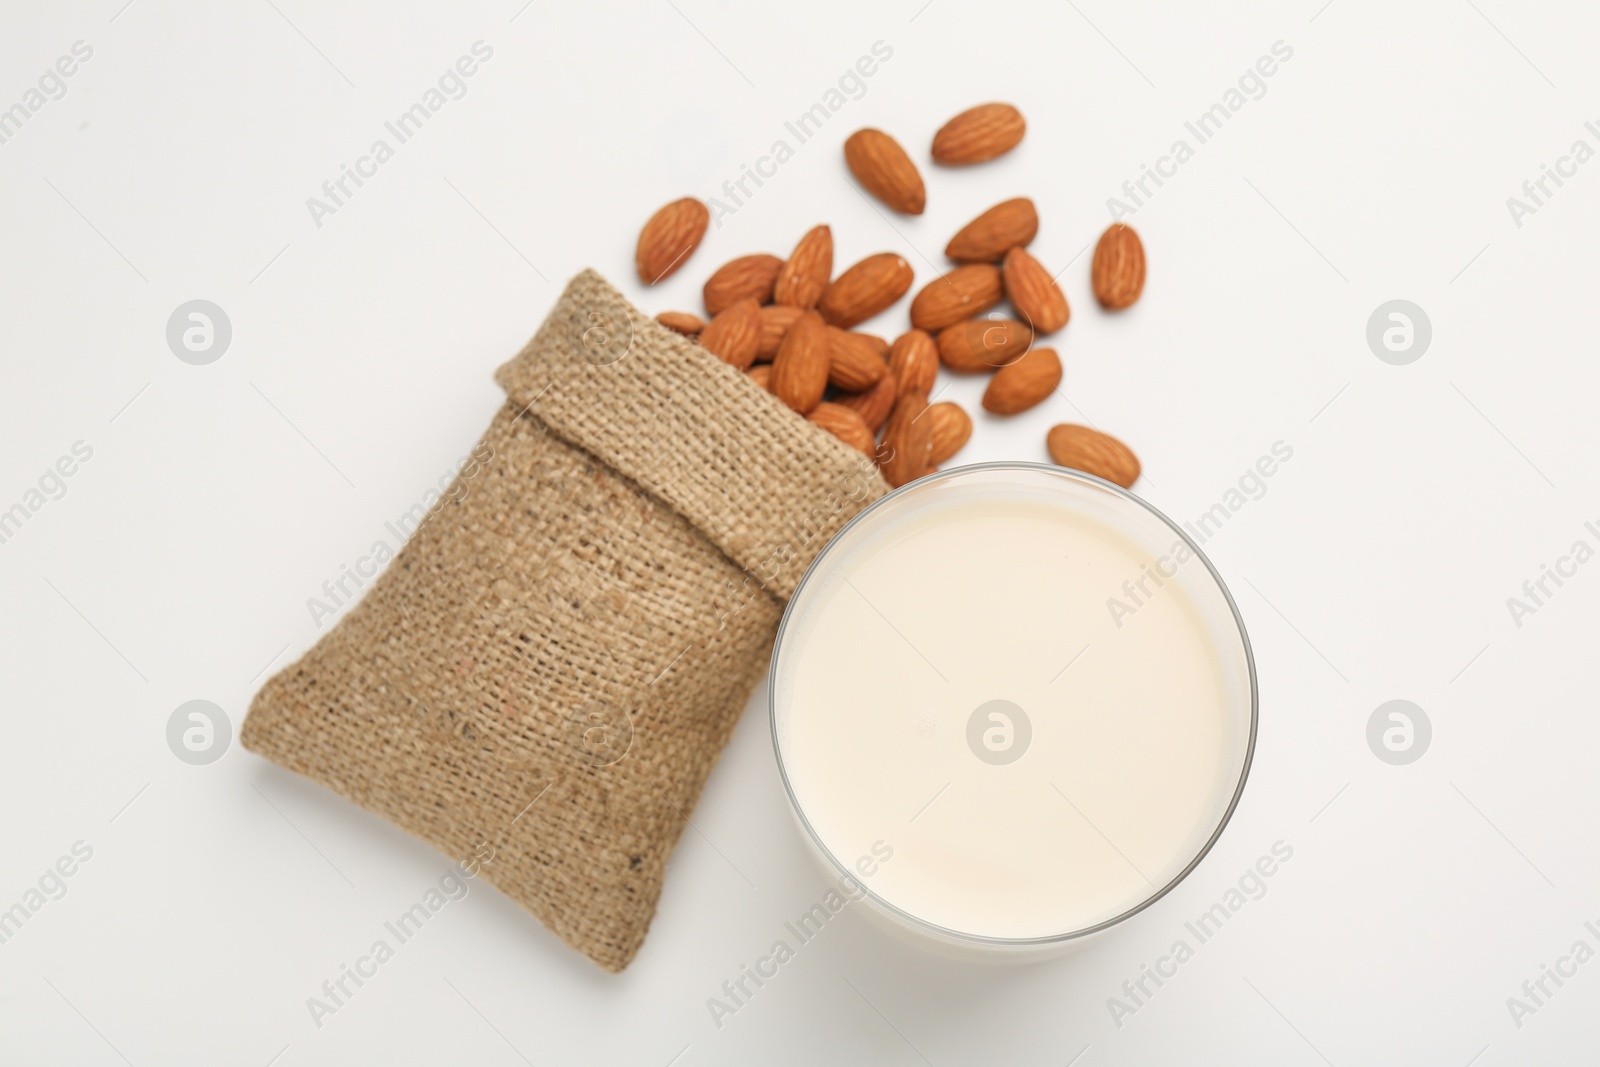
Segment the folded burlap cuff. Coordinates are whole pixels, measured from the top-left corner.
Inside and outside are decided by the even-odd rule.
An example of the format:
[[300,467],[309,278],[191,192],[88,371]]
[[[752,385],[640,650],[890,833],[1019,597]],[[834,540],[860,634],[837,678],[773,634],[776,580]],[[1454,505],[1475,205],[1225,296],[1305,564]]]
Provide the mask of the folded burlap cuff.
[[868,459],[798,417],[736,370],[642,314],[591,270],[574,278],[532,341],[496,374],[508,397],[449,491],[357,604],[303,658],[271,679],[255,697],[241,732],[243,745],[377,812],[454,859],[491,855],[480,874],[604,968],[619,972],[636,954],[655,910],[667,858],[767,660],[784,601],[828,537],[887,488]]

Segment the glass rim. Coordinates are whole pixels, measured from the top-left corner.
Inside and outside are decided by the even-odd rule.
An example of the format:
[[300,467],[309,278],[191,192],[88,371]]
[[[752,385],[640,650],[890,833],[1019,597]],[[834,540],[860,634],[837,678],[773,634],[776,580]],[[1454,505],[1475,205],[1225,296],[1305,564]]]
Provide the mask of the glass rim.
[[[775,759],[789,805],[815,850],[870,903],[915,929],[948,941],[991,948],[1030,948],[1065,944],[1117,926],[1155,904],[1183,882],[1212,850],[1236,812],[1252,767],[1259,721],[1259,689],[1252,647],[1241,613],[1225,581],[1197,543],[1170,517],[1130,490],[1099,477],[1059,465],[1028,461],[989,461],[942,469],[892,490],[857,513],[834,534],[808,566],[788,600],[776,632],[768,675],[768,714]],[[821,838],[797,798],[785,763],[777,722],[777,674],[783,642],[794,607],[806,587],[834,548],[851,529],[866,522],[888,502],[917,489],[960,475],[999,470],[1033,471],[1091,485],[1142,508],[1177,535],[1207,570],[1228,608],[1243,651],[1249,690],[1249,730],[1238,779],[1214,830],[1188,863],[1164,885],[1132,907],[1098,923],[1067,932],[1019,938],[977,934],[945,927],[904,910],[883,898],[838,859]]]

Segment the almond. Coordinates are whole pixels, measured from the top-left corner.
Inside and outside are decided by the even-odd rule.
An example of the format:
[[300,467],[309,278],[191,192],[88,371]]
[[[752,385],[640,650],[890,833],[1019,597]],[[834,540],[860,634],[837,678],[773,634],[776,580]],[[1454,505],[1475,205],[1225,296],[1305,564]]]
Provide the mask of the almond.
[[883,344],[882,340],[869,335],[851,332],[830,326],[828,330],[830,362],[828,380],[830,384],[845,392],[858,392],[871,388],[887,373],[887,365],[879,346]]
[[941,362],[953,372],[974,373],[993,370],[1009,363],[1028,349],[1033,339],[1032,331],[1023,323],[1004,319],[977,319],[951,326],[940,332],[936,341]]
[[966,165],[986,161],[1003,154],[1017,145],[1023,138],[1026,128],[1025,119],[1015,107],[1001,103],[989,103],[972,108],[959,114],[947,122],[935,135],[932,147],[933,159],[945,165]]
[[770,391],[771,365],[764,363],[752,366],[744,373],[763,391]]
[[924,210],[926,199],[924,183],[914,164],[894,138],[880,130],[869,128],[857,131],[846,140],[844,150],[847,166],[862,186],[894,211],[919,216]]
[[773,359],[784,336],[792,324],[802,313],[803,309],[784,305],[771,305],[760,309],[761,339],[756,357],[757,361],[769,361]]
[[1048,397],[1060,383],[1062,378],[1062,365],[1056,352],[1049,348],[1036,348],[1028,351],[1014,362],[1000,369],[989,382],[982,399],[984,409],[997,415],[1013,415],[1029,409]]
[[779,272],[775,284],[773,299],[775,303],[802,308],[814,308],[832,278],[833,255],[833,242],[830,228],[826,225],[819,225],[805,234]]
[[931,423],[929,465],[936,466],[953,457],[969,440],[973,427],[972,420],[963,408],[953,402],[942,402],[930,405],[923,419]]
[[890,360],[890,343],[874,333],[858,333],[851,329],[850,334],[862,348],[868,350],[887,365]]
[[875,446],[874,434],[855,410],[837,403],[824,402],[817,405],[807,417],[808,421],[825,430],[847,445],[869,455],[873,454]]
[[1070,310],[1064,294],[1046,269],[1023,247],[1014,247],[1006,255],[1002,273],[1006,294],[1022,320],[1029,323],[1036,333],[1053,333],[1063,328],[1069,320]]
[[914,391],[926,394],[931,393],[935,383],[939,362],[937,346],[932,337],[922,329],[913,329],[898,337],[891,348],[888,359],[889,370],[894,373],[898,383],[898,394]]
[[948,326],[980,315],[1000,303],[1003,294],[1001,272],[991,265],[982,263],[961,266],[930,282],[917,293],[910,306],[910,315],[913,326],[925,331],[936,332]]
[[669,329],[686,336],[697,336],[705,327],[707,323],[698,316],[691,313],[678,311],[665,311],[656,316],[657,321]]
[[897,400],[884,433],[884,440],[878,451],[878,460],[881,473],[890,485],[897,488],[927,473],[930,465],[932,422],[922,417],[929,407],[927,395],[919,393],[908,393]]
[[895,253],[880,253],[869,256],[847,269],[827,287],[818,304],[818,309],[829,323],[844,329],[868,319],[889,307],[909,290],[914,277],[912,269],[903,257]]
[[1091,271],[1092,288],[1099,303],[1107,309],[1116,310],[1127,308],[1137,301],[1144,285],[1146,269],[1145,253],[1137,233],[1130,227],[1119,222],[1111,225],[1101,236],[1095,250]]
[[1034,204],[1029,198],[1014,198],[995,205],[978,216],[957,232],[944,251],[949,258],[962,262],[999,262],[1011,248],[1029,244],[1037,233],[1039,222]]
[[699,336],[700,344],[719,358],[740,370],[746,370],[753,362],[760,343],[761,330],[758,304],[753,298],[745,298],[732,305],[713,318]]
[[842,395],[837,398],[838,403],[858,412],[869,429],[875,434],[887,421],[897,399],[897,378],[891,370],[872,388],[863,392]]
[[695,198],[683,198],[663,206],[647,222],[641,231],[636,249],[636,268],[641,279],[646,285],[653,285],[674,273],[697,247],[706,232],[710,217],[707,207]]
[[826,324],[816,311],[806,311],[792,325],[785,336],[773,361],[770,381],[772,392],[790,408],[803,414],[808,413],[820,403],[827,386],[830,364],[830,343]]
[[1142,471],[1138,459],[1127,446],[1115,438],[1085,426],[1060,423],[1047,433],[1047,448],[1053,461],[1062,466],[1080,470],[1126,488],[1131,487]]
[[753,254],[736,258],[725,264],[710,276],[703,289],[703,298],[707,313],[713,316],[742,299],[752,298],[760,305],[768,303],[772,298],[775,280],[785,261],[768,254]]

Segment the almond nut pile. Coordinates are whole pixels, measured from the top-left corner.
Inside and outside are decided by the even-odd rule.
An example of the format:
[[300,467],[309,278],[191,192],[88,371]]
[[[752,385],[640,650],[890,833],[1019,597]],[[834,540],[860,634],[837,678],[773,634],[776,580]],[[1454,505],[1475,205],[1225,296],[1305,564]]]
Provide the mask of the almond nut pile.
[[[1027,411],[1046,399],[1062,381],[1062,363],[1055,349],[1035,342],[1064,328],[1071,317],[1068,301],[1048,270],[1026,250],[1040,227],[1033,200],[1021,197],[999,202],[958,230],[944,250],[955,266],[921,288],[909,303],[910,328],[892,342],[852,328],[891,307],[911,290],[915,272],[902,256],[888,252],[871,255],[834,275],[833,237],[828,225],[818,225],[803,236],[786,259],[763,253],[739,256],[714,271],[703,287],[706,318],[684,311],[664,311],[656,318],[736,368],[801,416],[875,459],[885,479],[896,488],[933,471],[963,448],[973,430],[972,418],[955,402],[929,403],[940,366],[955,374],[991,374],[981,405],[992,414],[1007,416]],[[862,129],[844,142],[845,165],[865,190],[895,212],[921,215],[928,195],[920,171],[897,141],[882,130]],[[939,129],[930,148],[933,160],[944,166],[966,166],[994,159],[1017,147],[1027,130],[1022,114],[1009,104],[990,103],[962,112]],[[645,224],[636,249],[637,274],[648,285],[675,273],[702,242],[711,217],[704,203],[689,197],[665,205]],[[1145,280],[1145,254],[1136,232],[1116,222],[1099,238],[1090,269],[1095,300],[1106,310],[1123,310],[1138,301]],[[1139,476],[1140,462],[1125,444],[1090,427],[1064,423],[1049,430],[1045,445],[1054,462],[1130,487]],[[1014,317],[983,317],[1007,300]]]

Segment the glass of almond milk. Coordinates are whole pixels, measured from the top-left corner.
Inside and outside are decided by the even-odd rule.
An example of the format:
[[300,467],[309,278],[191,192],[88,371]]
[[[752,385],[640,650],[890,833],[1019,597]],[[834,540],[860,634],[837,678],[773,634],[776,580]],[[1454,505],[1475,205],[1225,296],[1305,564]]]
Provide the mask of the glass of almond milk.
[[866,900],[869,912],[924,945],[986,955],[1046,954],[1066,949],[1137,914],[1182,881],[1216,841],[1239,799],[1251,761],[1257,720],[1257,683],[1248,639],[1234,603],[1213,567],[1180,528],[1134,495],[1090,475],[1042,464],[994,463],[955,468],[918,480],[865,509],[821,552],[791,599],[778,634],[770,676],[771,715],[778,766],[804,835],[851,899]]

